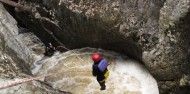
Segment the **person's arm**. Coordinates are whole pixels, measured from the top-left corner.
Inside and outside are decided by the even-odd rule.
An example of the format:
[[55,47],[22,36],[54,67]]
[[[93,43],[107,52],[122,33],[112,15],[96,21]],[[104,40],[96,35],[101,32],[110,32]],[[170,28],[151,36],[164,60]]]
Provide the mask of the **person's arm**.
[[93,76],[97,76],[97,69],[98,67],[94,65],[92,67],[92,72]]
[[56,51],[56,49],[57,48],[53,47],[54,51]]

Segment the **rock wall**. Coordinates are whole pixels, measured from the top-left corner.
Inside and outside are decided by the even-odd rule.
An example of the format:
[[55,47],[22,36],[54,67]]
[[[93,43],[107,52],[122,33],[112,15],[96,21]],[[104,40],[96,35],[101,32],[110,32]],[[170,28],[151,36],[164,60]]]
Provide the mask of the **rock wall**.
[[20,42],[21,38],[18,34],[18,30],[19,30],[17,26],[17,23],[8,12],[6,12],[2,5],[1,3],[1,7],[0,12],[1,12],[0,19],[1,23],[0,24],[1,29],[0,31],[0,35],[4,41],[5,45],[5,49],[8,48],[13,48],[10,50],[14,50],[10,52],[18,54],[17,55],[17,57],[19,57],[27,63],[31,63],[31,56],[32,58],[31,54],[32,54],[30,50],[28,49],[27,48],[21,40]]
[[189,70],[189,59],[190,54],[189,47],[190,42],[189,35],[189,0],[31,0],[20,0],[20,3],[33,6],[30,11],[18,11],[17,14],[18,18],[39,37],[45,43],[52,42],[56,44],[63,44],[70,48],[78,48],[87,46],[100,48],[116,51],[128,55],[133,58],[140,61],[144,61],[145,66],[149,69],[152,74],[158,81],[161,94],[180,94],[177,92],[190,92],[185,89],[189,86],[188,81],[183,79],[188,78]]
[[[1,3],[0,4],[0,85],[6,85],[13,82],[13,81],[17,81],[21,79],[27,78],[31,78],[32,76],[30,69],[30,66],[32,62],[33,64],[32,54],[34,54],[34,52],[26,46],[26,45],[22,39],[22,36],[20,36],[18,26],[17,28],[17,23],[10,14],[6,11]],[[54,89],[51,87],[47,85],[42,82],[38,81],[33,81],[27,83],[21,84],[14,86],[2,89],[0,89],[1,94],[20,94],[24,93],[37,94],[71,94],[66,92],[65,92]]]
[[[60,44],[64,44],[67,47],[71,49],[76,48],[86,47],[86,46],[90,47],[94,47],[106,49],[126,54],[127,52],[127,55],[140,61],[142,60],[142,51],[140,47],[125,37],[122,33],[118,32],[119,28],[120,19],[119,8],[119,2],[111,1],[107,2],[109,1],[104,2],[100,1],[94,2],[94,1],[90,3],[86,1],[79,1],[73,2],[61,0],[62,1],[58,2],[60,0],[56,0],[52,1],[45,1],[41,2],[33,1],[34,6],[36,7],[32,7],[32,11],[20,11],[18,12],[18,16],[23,23],[28,27],[39,37],[40,37],[42,41],[46,44],[49,42],[55,43],[54,45]],[[30,5],[31,1],[26,4]],[[112,16],[109,15],[111,14]]]

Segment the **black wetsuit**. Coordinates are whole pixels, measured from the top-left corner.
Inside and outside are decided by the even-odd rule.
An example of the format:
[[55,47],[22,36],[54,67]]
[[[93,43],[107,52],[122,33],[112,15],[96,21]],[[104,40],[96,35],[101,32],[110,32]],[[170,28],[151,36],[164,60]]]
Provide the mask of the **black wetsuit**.
[[53,47],[46,47],[46,52],[44,53],[48,56],[52,56],[54,54],[55,50],[55,48]]
[[105,78],[104,74],[106,73],[107,69],[107,67],[103,72],[98,68],[98,64],[99,64],[101,60],[97,63],[94,62],[94,63],[92,67],[93,71],[92,72],[93,76],[96,76],[97,77],[97,81],[98,81],[101,87],[101,90],[105,90],[106,85],[105,87],[105,81],[103,81]]

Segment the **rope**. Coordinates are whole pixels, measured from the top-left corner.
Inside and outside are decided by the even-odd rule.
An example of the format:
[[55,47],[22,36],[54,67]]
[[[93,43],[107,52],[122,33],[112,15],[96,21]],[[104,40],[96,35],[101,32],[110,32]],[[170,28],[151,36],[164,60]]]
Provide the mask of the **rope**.
[[[3,85],[0,85],[0,90],[3,89],[14,86],[24,83],[36,80],[38,80],[43,77],[46,77],[58,74],[60,73],[58,73],[54,74],[56,73],[52,73],[50,74],[49,74],[45,76],[34,77],[22,79],[18,81],[11,82],[7,84]],[[67,71],[63,72],[59,72],[62,73],[75,72],[93,72],[91,71]]]
[[[63,71],[65,72],[53,73],[43,76],[34,77],[22,79],[18,81],[11,82],[7,84],[3,85],[0,85],[0,90],[3,89],[13,86],[17,86],[16,85],[28,82],[36,80],[38,80],[43,77],[46,77],[58,74],[62,73],[75,72],[93,72],[91,71]],[[80,57],[73,51],[72,52],[82,61],[85,61]],[[69,49],[64,46],[59,46],[56,48],[61,47],[69,51],[71,49]]]
[[26,10],[30,8],[26,6],[24,6],[22,5],[17,3],[10,0],[0,0],[0,2],[4,3],[11,6],[19,8],[23,10]]
[[[71,52],[75,54],[73,55],[76,55],[82,62],[86,62],[80,57],[79,56],[79,55],[73,51]],[[69,49],[64,46],[58,46],[56,49],[60,47],[61,47],[69,51],[71,50]],[[89,62],[89,61],[88,60],[88,62]],[[84,65],[84,64],[83,63],[83,65]]]

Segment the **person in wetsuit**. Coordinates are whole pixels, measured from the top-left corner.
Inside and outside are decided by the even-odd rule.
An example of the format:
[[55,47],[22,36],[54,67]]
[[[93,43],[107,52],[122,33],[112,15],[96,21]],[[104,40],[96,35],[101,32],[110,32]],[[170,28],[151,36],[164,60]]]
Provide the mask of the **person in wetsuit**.
[[45,49],[45,55],[48,56],[52,56],[56,50],[56,48],[50,43],[48,43],[48,45]]
[[95,53],[95,54],[92,55],[92,59],[94,62],[92,66],[92,72],[93,76],[95,76],[96,77],[98,82],[101,87],[100,90],[105,90],[106,88],[105,82],[109,75],[109,72],[107,68],[108,64],[109,63],[105,60],[101,58],[100,54]]

